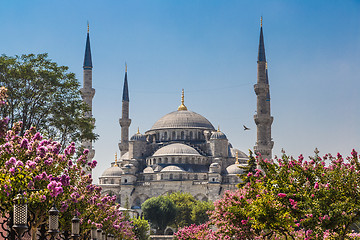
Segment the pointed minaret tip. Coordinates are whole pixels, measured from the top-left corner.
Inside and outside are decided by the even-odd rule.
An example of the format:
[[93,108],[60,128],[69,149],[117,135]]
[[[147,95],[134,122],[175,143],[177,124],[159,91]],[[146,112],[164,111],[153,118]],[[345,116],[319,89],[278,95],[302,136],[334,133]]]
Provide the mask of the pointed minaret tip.
[[89,21],[87,21],[87,33],[89,33]]
[[263,18],[261,16],[261,24],[260,33],[259,44],[258,57],[258,61],[262,62],[266,62],[265,50],[264,41],[263,33],[262,22]]
[[178,108],[178,112],[179,111],[187,110],[187,108],[184,104],[184,89],[182,89],[182,91],[181,104]]
[[127,65],[125,62],[125,74],[124,81],[123,92],[123,96],[122,101],[130,102],[129,101],[129,94],[128,89],[127,74]]
[[89,31],[89,23],[87,23],[87,36],[86,40],[85,53],[84,60],[83,69],[91,69],[93,68],[91,54],[90,42]]

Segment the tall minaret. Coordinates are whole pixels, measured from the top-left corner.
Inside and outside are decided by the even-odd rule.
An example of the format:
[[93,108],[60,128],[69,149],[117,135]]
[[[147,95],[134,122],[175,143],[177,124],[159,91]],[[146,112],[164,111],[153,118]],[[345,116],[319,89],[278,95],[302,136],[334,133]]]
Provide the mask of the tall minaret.
[[274,142],[272,141],[271,134],[271,127],[273,120],[270,110],[270,94],[268,78],[267,62],[266,62],[264,41],[263,34],[262,21],[262,17],[261,20],[260,37],[259,46],[257,66],[257,84],[254,85],[254,89],[257,96],[257,113],[254,117],[255,122],[257,126],[257,141],[254,150],[256,154],[260,153],[263,159],[268,159],[272,158],[272,150]]
[[[95,94],[95,90],[92,86],[92,67],[93,69],[92,62],[90,44],[89,29],[89,25],[88,23],[87,32],[87,36],[86,43],[84,60],[83,67],[83,88],[80,89],[83,100],[89,107],[89,111],[85,113],[86,118],[87,117],[92,117],[92,100]],[[91,161],[94,156],[95,152],[95,151],[92,147],[92,141],[84,141],[82,144],[83,147],[89,149],[88,161]]]
[[127,72],[127,65],[125,65],[125,74],[123,91],[122,102],[122,116],[119,120],[119,121],[121,128],[121,142],[119,143],[119,147],[121,156],[128,152],[129,148],[129,127],[131,123],[131,119],[129,119],[129,95],[128,91]]

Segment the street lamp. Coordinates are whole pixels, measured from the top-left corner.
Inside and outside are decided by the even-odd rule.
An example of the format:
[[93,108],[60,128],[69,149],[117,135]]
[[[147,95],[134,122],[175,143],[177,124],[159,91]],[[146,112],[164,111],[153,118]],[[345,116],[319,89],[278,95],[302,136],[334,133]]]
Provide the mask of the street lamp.
[[14,201],[14,208],[13,228],[16,232],[19,237],[24,233],[27,228],[28,230],[27,221],[27,200],[25,196],[21,193],[19,193],[13,201]]
[[93,240],[97,240],[97,231],[95,227],[92,227],[91,230],[91,239]]
[[80,230],[80,219],[75,215],[72,220],[72,233],[71,237],[75,240],[77,240],[78,239],[80,235],[79,236]]
[[102,233],[101,235],[102,230],[98,228],[97,231],[97,240],[101,240],[102,238]]
[[49,228],[48,233],[50,233],[53,239],[56,235],[57,235],[59,231],[58,227],[59,223],[59,211],[56,209],[55,202],[53,206],[49,211]]

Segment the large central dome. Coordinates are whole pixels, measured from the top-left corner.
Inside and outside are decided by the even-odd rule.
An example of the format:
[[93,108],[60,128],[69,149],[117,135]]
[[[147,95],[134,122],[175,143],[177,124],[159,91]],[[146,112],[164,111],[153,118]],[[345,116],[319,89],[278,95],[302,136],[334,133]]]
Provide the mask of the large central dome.
[[151,130],[167,129],[178,128],[195,128],[202,129],[215,130],[212,124],[204,117],[197,113],[191,111],[185,110],[178,111],[180,110],[169,113],[161,118],[152,126]]

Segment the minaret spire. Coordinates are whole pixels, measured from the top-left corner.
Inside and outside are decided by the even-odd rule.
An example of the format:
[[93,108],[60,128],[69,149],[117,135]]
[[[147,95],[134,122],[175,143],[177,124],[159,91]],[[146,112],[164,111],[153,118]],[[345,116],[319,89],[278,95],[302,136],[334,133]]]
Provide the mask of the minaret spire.
[[257,96],[257,113],[254,117],[254,120],[257,126],[257,141],[254,150],[256,154],[261,154],[262,158],[264,159],[268,158],[269,160],[272,156],[272,150],[274,142],[272,141],[271,134],[271,127],[273,120],[270,109],[270,95],[267,64],[265,54],[265,47],[264,42],[262,22],[262,18],[261,17],[260,35],[258,56],[257,67],[257,84],[254,85],[254,89]]
[[129,127],[131,123],[131,119],[129,119],[129,95],[128,91],[127,70],[127,65],[125,62],[125,73],[123,90],[122,103],[122,115],[119,121],[121,128],[121,142],[119,143],[120,155],[123,156],[129,149]]
[[[95,94],[95,90],[92,86],[92,67],[93,69],[92,61],[90,44],[89,27],[89,22],[87,25],[87,34],[85,50],[83,69],[83,88],[80,89],[82,98],[85,103],[89,106],[89,111],[85,113],[86,118],[87,117],[93,117],[92,114],[92,100]],[[94,156],[95,152],[95,151],[92,146],[92,141],[85,141],[81,144],[84,148],[89,149],[88,161],[91,161]]]

